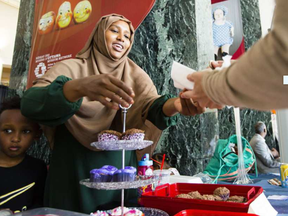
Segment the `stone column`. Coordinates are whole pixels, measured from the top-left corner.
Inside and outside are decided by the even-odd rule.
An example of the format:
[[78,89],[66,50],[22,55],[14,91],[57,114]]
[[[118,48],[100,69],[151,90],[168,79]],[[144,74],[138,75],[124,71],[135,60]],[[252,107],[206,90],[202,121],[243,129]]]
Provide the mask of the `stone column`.
[[[170,76],[171,67],[174,60],[196,70],[207,68],[209,60],[213,59],[212,23],[211,22],[211,0],[157,0],[152,10],[136,32],[135,43],[130,56],[135,62],[147,72],[154,82],[160,95],[171,93],[177,96],[180,91],[173,86],[173,82]],[[172,160],[172,164],[178,168],[181,174],[190,175],[203,170],[204,166],[211,156],[213,149],[210,145],[218,134],[217,111],[193,117],[179,116],[178,124],[169,128],[163,132],[162,140],[158,145],[156,151],[166,153]]]
[[34,17],[34,12],[35,0],[28,0],[26,1],[21,1],[17,26],[17,32],[16,36],[13,56],[11,72],[9,87],[15,90],[21,96],[26,87],[28,71],[29,67],[29,62],[31,47],[31,42],[33,29]]

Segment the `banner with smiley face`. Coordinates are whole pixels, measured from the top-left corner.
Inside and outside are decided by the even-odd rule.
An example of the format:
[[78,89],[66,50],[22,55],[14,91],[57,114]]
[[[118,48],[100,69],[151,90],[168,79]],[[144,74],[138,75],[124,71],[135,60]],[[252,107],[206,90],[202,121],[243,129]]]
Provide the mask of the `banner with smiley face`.
[[27,84],[27,88],[31,87],[33,80],[43,75],[57,62],[65,59],[72,58],[81,50],[98,20],[104,15],[115,13],[120,14],[131,20],[134,27],[136,29],[144,19],[150,11],[156,0],[35,0],[35,8],[34,21],[31,52],[30,57],[29,70]]

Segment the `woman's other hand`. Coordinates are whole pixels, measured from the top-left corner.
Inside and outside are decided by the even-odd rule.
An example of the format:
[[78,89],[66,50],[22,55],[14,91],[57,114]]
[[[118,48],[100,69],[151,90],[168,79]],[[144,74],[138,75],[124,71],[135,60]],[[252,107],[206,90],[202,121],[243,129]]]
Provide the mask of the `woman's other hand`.
[[112,109],[119,110],[119,103],[124,107],[128,107],[129,105],[134,103],[133,98],[135,95],[133,89],[125,84],[124,82],[118,79],[111,75],[105,74],[95,75],[79,79],[69,81],[64,85],[63,90],[65,96],[68,101],[74,102],[85,96],[92,100],[98,101],[107,107]]

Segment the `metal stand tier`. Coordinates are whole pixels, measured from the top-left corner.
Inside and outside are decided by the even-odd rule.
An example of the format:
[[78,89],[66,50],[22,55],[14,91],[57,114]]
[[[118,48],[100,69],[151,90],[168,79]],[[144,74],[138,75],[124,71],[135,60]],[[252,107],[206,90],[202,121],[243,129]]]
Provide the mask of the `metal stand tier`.
[[[124,189],[136,188],[155,183],[159,180],[159,176],[157,180],[155,176],[149,176],[149,178],[142,178],[137,177],[134,181],[124,182],[92,182],[88,179],[81,180],[79,183],[87,187],[95,189],[108,190],[112,190],[121,189],[121,204],[122,216],[123,216],[124,202]],[[148,146],[153,144],[153,141],[141,140],[119,140],[115,141],[108,141],[94,142],[90,145],[98,149],[105,150],[111,150],[109,151],[118,150],[122,150],[122,169],[126,168],[125,167],[125,150],[134,150],[146,148]],[[126,117],[127,111],[132,105],[126,108],[119,105],[122,110],[123,116],[123,134],[126,130]]]

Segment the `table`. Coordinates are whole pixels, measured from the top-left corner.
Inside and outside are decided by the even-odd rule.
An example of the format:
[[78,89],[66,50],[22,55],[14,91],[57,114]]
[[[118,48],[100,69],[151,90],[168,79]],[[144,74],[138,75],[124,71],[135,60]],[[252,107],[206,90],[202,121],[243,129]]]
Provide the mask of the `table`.
[[[274,178],[276,178],[280,180],[280,176],[279,175],[269,174],[260,174],[256,179],[255,177],[254,182],[253,184],[257,186],[261,186],[263,188],[265,196],[267,197],[273,195],[283,195],[288,196],[288,188],[284,188],[279,186],[272,185],[267,182],[267,180]],[[278,211],[278,215],[284,216],[284,215],[288,216],[288,200],[273,200],[269,199],[269,201],[274,208]]]
[[[251,185],[260,186],[263,188],[265,196],[267,197],[273,195],[283,195],[288,196],[288,188],[283,188],[279,186],[270,185],[267,181],[268,180],[274,178],[278,178],[280,181],[280,177],[279,175],[269,174],[261,174],[257,177],[254,175],[250,175],[251,179],[253,180],[253,184]],[[85,214],[73,212],[58,209],[48,208],[44,208],[46,207],[43,208],[35,209],[28,211],[16,214],[14,215],[25,216],[29,216],[35,214],[45,214],[43,213],[50,214],[57,214],[63,216],[67,215],[72,216],[72,215],[79,216],[83,216],[88,214]],[[269,199],[269,201],[278,213],[278,216],[288,216],[288,200],[273,200]],[[230,184],[232,183],[224,182],[217,182],[220,184]]]
[[[267,197],[273,195],[283,195],[288,196],[288,188],[284,188],[279,186],[271,185],[269,184],[267,180],[271,179],[276,178],[280,180],[280,175],[272,174],[259,174],[257,178],[254,174],[251,175],[250,173],[249,177],[253,180],[253,184],[251,185],[260,186],[263,188],[265,196]],[[278,216],[288,216],[288,200],[273,200],[269,199],[269,201],[273,207],[278,213]],[[228,184],[230,183],[224,182],[217,182],[220,184]]]

